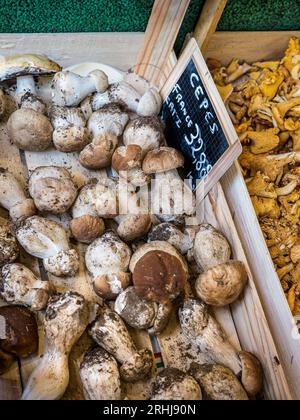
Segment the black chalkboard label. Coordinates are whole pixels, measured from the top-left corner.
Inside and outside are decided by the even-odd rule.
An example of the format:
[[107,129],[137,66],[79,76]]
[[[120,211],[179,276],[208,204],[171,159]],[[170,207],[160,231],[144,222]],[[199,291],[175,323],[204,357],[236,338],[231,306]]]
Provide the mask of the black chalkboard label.
[[166,126],[165,133],[168,145],[181,150],[185,158],[184,178],[191,180],[192,187],[195,189],[201,179],[207,184],[206,190],[214,185],[230,166],[241,152],[241,146],[232,124],[212,79],[209,71],[194,39],[191,39],[166,84],[162,90],[163,102],[161,117]]

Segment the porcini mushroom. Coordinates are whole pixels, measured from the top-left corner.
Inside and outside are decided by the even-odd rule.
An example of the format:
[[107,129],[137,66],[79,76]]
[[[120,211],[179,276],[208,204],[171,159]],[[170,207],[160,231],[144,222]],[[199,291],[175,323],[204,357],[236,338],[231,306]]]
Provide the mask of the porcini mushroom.
[[88,306],[83,297],[74,292],[66,292],[66,293],[52,297],[49,302],[46,310],[44,323],[46,336],[47,345],[46,350],[42,358],[30,376],[22,396],[22,400],[54,400],[58,399],[64,394],[69,382],[68,356],[73,346],[81,336],[88,325],[90,315]]
[[107,167],[111,164],[112,156],[118,144],[118,137],[122,135],[124,128],[128,121],[128,114],[121,109],[121,107],[115,104],[110,104],[93,113],[88,121],[88,129],[93,141],[89,144],[81,151],[79,159],[81,164],[88,169],[98,169]]
[[54,128],[53,137],[53,142],[56,149],[62,152],[80,152],[90,141],[89,134],[86,125],[86,121],[83,113],[80,109],[72,107],[68,108],[64,107],[53,106],[50,111],[51,122]]
[[206,303],[215,306],[224,306],[233,303],[241,294],[248,280],[248,276],[244,264],[239,261],[228,261],[228,262],[214,266],[198,276],[195,285],[195,290],[198,297],[202,299]]
[[86,400],[94,400],[98,401],[105,400],[121,400],[121,385],[118,365],[114,357],[102,348],[100,347],[96,347],[90,349],[86,352],[82,361],[80,364],[79,372],[84,394]]
[[19,254],[19,249],[18,244],[15,237],[13,233],[12,227],[9,222],[9,221],[1,217],[0,218],[0,267],[5,264],[14,262],[17,258]]
[[50,286],[48,281],[43,281],[36,276],[32,271],[22,264],[16,263],[12,264],[5,264],[0,272],[0,295],[5,301],[9,303],[28,306],[34,311],[38,311],[44,309],[46,306],[49,298]]
[[238,379],[230,369],[224,366],[217,364],[206,364],[200,365],[194,362],[191,365],[189,372],[198,382],[203,392],[204,399],[209,400],[248,400],[247,394]]
[[86,252],[85,258],[86,266],[91,276],[95,292],[100,296],[107,299],[114,299],[130,284],[130,274],[128,270],[131,254],[130,248],[112,231],[108,231],[91,244],[90,244]]
[[23,189],[18,180],[8,171],[0,167],[0,205],[9,211],[10,217],[14,223],[18,223],[22,221],[22,220],[35,214],[36,210],[32,199],[28,199],[25,194]]
[[140,146],[133,144],[126,146],[121,146],[116,149],[112,157],[112,166],[114,170],[118,173],[120,177],[126,178],[128,182],[135,186],[142,186],[150,182],[150,177],[145,174],[141,168],[142,164],[142,150]]
[[45,269],[55,276],[71,276],[75,275],[79,268],[79,258],[76,250],[71,249],[68,241],[67,234],[62,225],[52,220],[46,219],[39,216],[34,216],[27,219],[17,230],[16,235],[19,242],[22,246],[29,254],[42,259]]
[[150,150],[146,155],[143,161],[143,167],[142,165],[143,171],[147,174],[155,174],[161,172],[166,172],[184,166],[184,158],[182,154],[178,150],[170,147],[163,146],[157,149]]
[[187,253],[193,246],[193,241],[187,229],[183,233],[176,225],[166,222],[165,223],[161,223],[157,225],[152,228],[148,235],[148,242],[159,241],[166,241],[172,245],[183,255]]
[[84,77],[70,71],[66,71],[58,72],[54,77],[52,83],[52,100],[55,105],[72,107],[76,106],[89,95],[94,92],[98,92],[102,93],[106,91],[108,87],[108,76],[102,71],[98,69],[92,71],[86,76]]
[[216,363],[219,363],[231,369],[237,375],[241,374],[243,386],[249,395],[253,395],[253,391],[257,394],[260,390],[258,385],[254,390],[253,383],[253,378],[256,378],[255,382],[257,385],[262,384],[262,370],[257,359],[249,357],[249,365],[245,365],[239,355],[239,353],[229,341],[226,334],[218,322],[209,312],[206,304],[195,299],[185,299],[182,309],[179,309],[179,318],[182,332],[186,336],[190,343],[204,353],[209,355]]
[[180,370],[173,367],[167,367],[156,376],[153,386],[151,400],[202,400],[202,393],[200,387],[197,382],[193,377],[186,373]]
[[229,244],[226,238],[217,230],[213,226],[209,224],[201,224],[195,238],[194,244],[193,251],[194,258],[199,267],[205,271],[216,265],[220,264],[225,263],[230,260],[231,253],[231,249]]
[[29,180],[29,191],[38,210],[58,215],[62,214],[69,210],[76,198],[77,194],[77,190],[71,178],[69,171],[62,167],[54,166],[44,166],[40,167],[37,167],[32,173]]
[[186,282],[188,277],[188,268],[185,260],[177,250],[177,249],[167,242],[161,241],[155,241],[141,246],[133,255],[130,262],[130,270],[133,276],[133,283],[137,293],[141,297],[147,300],[159,303],[165,303],[177,297],[184,288]]
[[117,361],[121,364],[120,371],[121,378],[127,382],[135,382],[145,378],[150,374],[153,364],[153,357],[151,352],[147,349],[137,350],[135,345],[124,323],[118,314],[107,307],[102,307],[98,316],[92,325],[90,330],[90,334],[97,344],[114,356]]

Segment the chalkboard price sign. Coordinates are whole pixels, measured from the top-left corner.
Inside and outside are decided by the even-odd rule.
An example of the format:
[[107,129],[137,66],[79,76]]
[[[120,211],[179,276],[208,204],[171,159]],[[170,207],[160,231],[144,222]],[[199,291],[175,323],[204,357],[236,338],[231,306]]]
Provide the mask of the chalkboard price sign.
[[163,104],[161,116],[166,125],[166,137],[169,145],[181,150],[185,157],[185,178],[189,178],[194,189],[202,181],[206,194],[212,187],[229,168],[241,152],[241,145],[224,106],[211,77],[210,73],[194,39],[191,39],[168,80],[162,90]]

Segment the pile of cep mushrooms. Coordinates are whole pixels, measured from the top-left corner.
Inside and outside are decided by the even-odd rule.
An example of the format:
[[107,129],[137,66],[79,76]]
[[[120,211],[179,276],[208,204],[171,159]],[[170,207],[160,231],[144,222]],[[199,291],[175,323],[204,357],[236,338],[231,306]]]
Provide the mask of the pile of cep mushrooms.
[[[62,71],[60,66],[43,56],[25,55],[6,58],[0,65],[0,80],[2,85],[0,110],[11,140],[20,150],[40,152],[53,146],[64,153],[77,152],[80,164],[91,170],[113,167],[113,176],[97,179],[78,189],[66,167],[40,166],[30,173],[27,195],[18,181],[7,169],[0,168],[0,206],[8,212],[6,218],[0,217],[0,296],[6,303],[0,311],[0,374],[8,370],[16,358],[27,357],[37,352],[38,345],[37,314],[42,316],[46,339],[46,350],[27,382],[22,399],[27,400],[60,399],[70,383],[68,360],[72,347],[87,330],[95,343],[82,357],[78,368],[85,399],[125,399],[124,382],[132,383],[152,377],[152,399],[221,399],[244,400],[255,398],[262,389],[262,368],[256,357],[246,352],[239,352],[232,344],[210,310],[210,306],[220,307],[231,304],[241,296],[249,278],[242,262],[231,260],[231,248],[226,238],[211,225],[185,226],[185,215],[193,216],[194,206],[185,208],[185,214],[178,214],[174,188],[186,189],[176,170],[185,164],[181,152],[166,146],[163,125],[158,116],[161,105],[160,95],[147,81],[131,73],[127,74],[122,82],[110,85],[104,72],[96,70],[83,77],[68,71]],[[152,351],[136,347],[128,327],[157,335],[163,333],[173,310],[178,310],[180,326],[189,343],[207,356],[210,364],[192,364],[188,373],[169,367],[158,374],[154,373]],[[156,207],[156,212],[122,214],[119,210],[123,200],[118,192],[118,177],[129,180],[129,203],[138,207],[138,190],[155,177],[173,186],[165,199],[172,211],[166,214]],[[52,281],[53,277],[74,277],[78,274],[80,257],[71,244],[70,237],[84,245],[86,266],[95,295],[103,302],[97,305],[73,290],[58,294]],[[20,250],[41,260],[49,280],[43,280],[19,261]],[[54,216],[71,215],[69,229],[57,222]],[[50,76],[51,83],[43,81],[39,76]],[[9,113],[13,99],[15,110]]]
[[250,195],[273,261],[293,315],[300,315],[300,166],[300,47],[298,38],[291,38],[284,56],[281,60],[254,63],[250,65],[245,62],[241,64],[236,58],[225,68],[217,60],[208,60],[215,81],[243,145],[243,152],[239,161]]

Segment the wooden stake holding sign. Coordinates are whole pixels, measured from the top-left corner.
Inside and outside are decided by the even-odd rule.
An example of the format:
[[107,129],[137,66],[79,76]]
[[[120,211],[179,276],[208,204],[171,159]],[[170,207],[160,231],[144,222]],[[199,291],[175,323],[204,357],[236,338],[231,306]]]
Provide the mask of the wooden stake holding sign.
[[242,147],[226,110],[195,40],[192,38],[187,45],[174,69],[161,91],[163,104],[161,116],[166,125],[166,138],[169,145],[181,150],[185,157],[185,177],[191,180],[192,187],[199,190],[201,199],[205,196],[226,172],[241,153]]

